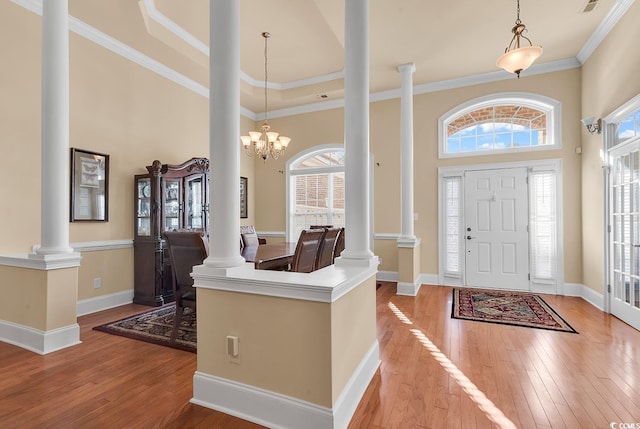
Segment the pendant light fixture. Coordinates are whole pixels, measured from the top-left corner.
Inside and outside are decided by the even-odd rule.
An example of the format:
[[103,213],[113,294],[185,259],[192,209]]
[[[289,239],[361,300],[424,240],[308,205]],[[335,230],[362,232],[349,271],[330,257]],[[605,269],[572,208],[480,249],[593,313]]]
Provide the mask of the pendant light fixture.
[[[496,62],[497,66],[509,72],[514,73],[519,77],[521,72],[531,66],[536,59],[542,55],[543,51],[542,46],[534,46],[529,38],[523,34],[527,29],[520,19],[520,7],[519,0],[517,0],[517,17],[515,25],[512,29],[513,37],[510,43],[505,50],[505,53],[498,58]],[[521,39],[525,39],[530,45],[521,47]]]
[[268,75],[268,40],[271,36],[269,32],[263,32],[262,35],[265,41],[264,50],[264,69],[265,73],[264,84],[264,122],[259,131],[250,131],[248,136],[240,136],[242,144],[248,156],[252,156],[257,155],[265,161],[270,158],[277,159],[286,149],[291,140],[289,137],[281,136],[276,132],[270,130],[270,126],[267,121],[268,105],[267,83]]

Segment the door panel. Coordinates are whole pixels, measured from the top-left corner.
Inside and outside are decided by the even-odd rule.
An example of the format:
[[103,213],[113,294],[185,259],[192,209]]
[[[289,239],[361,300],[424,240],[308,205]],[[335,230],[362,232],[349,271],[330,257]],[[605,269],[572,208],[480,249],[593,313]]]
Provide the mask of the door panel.
[[611,251],[610,272],[610,284],[612,288],[610,301],[612,314],[640,330],[640,139],[612,149],[610,155],[611,166],[610,195],[610,211],[609,221],[612,228],[612,235],[610,239]]
[[528,235],[527,228],[528,220],[526,168],[514,168],[508,169],[465,172],[465,195],[466,247],[465,251],[466,261],[465,282],[468,286],[522,290],[529,290],[528,273]]

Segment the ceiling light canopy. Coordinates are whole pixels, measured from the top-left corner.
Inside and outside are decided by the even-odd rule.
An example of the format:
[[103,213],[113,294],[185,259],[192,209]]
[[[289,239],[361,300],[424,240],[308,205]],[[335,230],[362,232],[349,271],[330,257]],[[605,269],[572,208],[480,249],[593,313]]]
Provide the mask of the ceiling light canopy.
[[267,32],[263,32],[262,35],[265,41],[264,50],[265,77],[264,82],[264,98],[265,102],[264,109],[264,122],[259,131],[250,131],[248,136],[240,136],[242,144],[248,156],[256,155],[260,157],[265,161],[270,158],[277,159],[286,149],[291,139],[288,137],[282,136],[278,133],[270,130],[270,126],[267,121],[268,104],[267,91],[267,82],[268,48],[267,44],[268,40],[271,35]]
[[[536,59],[542,55],[543,51],[542,46],[534,46],[529,38],[522,34],[526,31],[526,26],[520,21],[520,7],[519,0],[517,0],[517,17],[515,25],[512,29],[513,36],[510,43],[505,50],[505,53],[498,58],[496,62],[497,66],[509,72],[514,73],[519,77],[521,72],[531,66]],[[525,39],[530,45],[521,47],[521,39]]]

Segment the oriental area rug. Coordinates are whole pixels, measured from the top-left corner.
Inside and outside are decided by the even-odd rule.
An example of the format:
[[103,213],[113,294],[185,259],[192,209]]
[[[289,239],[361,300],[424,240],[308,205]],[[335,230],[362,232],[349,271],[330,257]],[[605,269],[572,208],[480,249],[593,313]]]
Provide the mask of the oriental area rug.
[[195,353],[197,349],[196,343],[197,335],[197,329],[195,312],[188,308],[185,308],[183,317],[177,335],[175,342],[171,342],[171,336],[173,329],[175,313],[175,303],[171,303],[134,316],[95,327],[92,329],[125,337],[193,352]]
[[452,318],[512,325],[574,333],[578,333],[537,294],[493,290],[471,289],[461,289],[453,288]]

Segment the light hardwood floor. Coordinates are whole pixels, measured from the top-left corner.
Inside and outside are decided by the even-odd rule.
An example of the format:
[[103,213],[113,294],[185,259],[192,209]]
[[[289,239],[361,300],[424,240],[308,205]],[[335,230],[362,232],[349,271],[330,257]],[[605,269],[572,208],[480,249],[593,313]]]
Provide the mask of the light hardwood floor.
[[[640,333],[617,319],[601,312],[580,298],[544,296],[545,300],[580,333],[575,334],[451,319],[451,287],[423,286],[416,298],[395,296],[395,284],[385,283],[377,292],[378,333],[382,363],[357,409],[350,428],[606,428],[613,422],[640,423]],[[83,344],[43,356],[0,342],[0,428],[256,428],[260,426],[188,403],[192,393],[192,377],[196,367],[195,354],[93,331],[92,327],[147,309],[133,304],[79,318]]]

